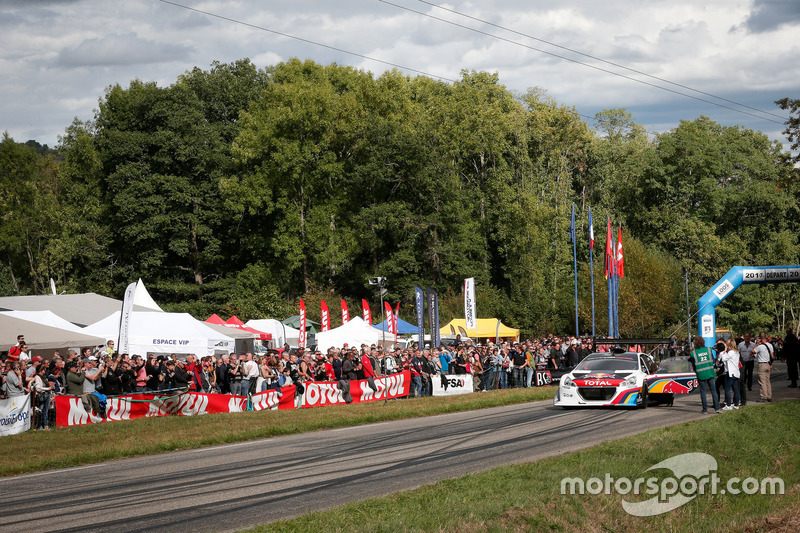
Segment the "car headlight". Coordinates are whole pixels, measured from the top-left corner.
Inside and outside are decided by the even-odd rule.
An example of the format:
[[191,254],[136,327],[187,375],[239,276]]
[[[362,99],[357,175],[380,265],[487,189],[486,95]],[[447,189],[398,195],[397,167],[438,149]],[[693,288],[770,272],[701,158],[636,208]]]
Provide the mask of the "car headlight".
[[566,376],[563,380],[562,382],[565,387],[573,387],[574,385],[574,383],[571,377],[570,376]]
[[636,380],[637,382],[636,376],[632,375],[627,378],[625,382],[625,386],[631,387],[636,385]]

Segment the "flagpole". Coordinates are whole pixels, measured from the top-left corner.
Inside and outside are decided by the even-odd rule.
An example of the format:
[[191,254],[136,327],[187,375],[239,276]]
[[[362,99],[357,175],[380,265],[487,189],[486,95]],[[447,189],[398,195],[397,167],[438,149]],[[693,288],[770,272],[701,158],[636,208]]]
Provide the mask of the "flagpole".
[[592,217],[591,212],[591,207],[588,208],[589,214],[590,236],[590,278],[591,290],[592,312],[592,337],[595,338],[595,294],[594,289],[593,266],[593,252],[594,238]]
[[[618,272],[618,265],[615,254],[614,271],[614,319],[615,337],[619,339],[620,338],[618,318],[618,303],[619,305],[618,296],[619,281]],[[617,243],[618,241],[616,238],[614,241],[615,245],[614,249],[616,254]]]
[[574,278],[574,287],[575,309],[575,316],[576,338],[579,337],[578,307],[577,267],[576,250],[575,220],[575,205],[573,201],[572,208],[572,218],[571,233],[573,246]]
[[613,250],[613,239],[610,228],[610,217],[607,217],[607,233],[606,237],[605,268],[605,274],[607,281],[607,287],[608,325],[608,335],[610,338],[614,338],[613,315],[613,262],[610,256],[610,250]]

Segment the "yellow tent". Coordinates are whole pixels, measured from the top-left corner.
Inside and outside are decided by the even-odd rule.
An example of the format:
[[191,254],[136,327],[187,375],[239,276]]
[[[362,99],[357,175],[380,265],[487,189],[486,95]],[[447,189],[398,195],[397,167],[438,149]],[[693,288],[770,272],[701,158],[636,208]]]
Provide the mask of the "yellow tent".
[[[475,329],[466,330],[466,319],[454,319],[440,329],[440,335],[455,335],[461,333],[462,328],[470,338],[494,339],[497,334],[497,328],[499,320],[495,318],[479,318],[477,321],[477,333]],[[506,339],[511,338],[519,340],[520,330],[508,327],[500,323],[499,336]]]

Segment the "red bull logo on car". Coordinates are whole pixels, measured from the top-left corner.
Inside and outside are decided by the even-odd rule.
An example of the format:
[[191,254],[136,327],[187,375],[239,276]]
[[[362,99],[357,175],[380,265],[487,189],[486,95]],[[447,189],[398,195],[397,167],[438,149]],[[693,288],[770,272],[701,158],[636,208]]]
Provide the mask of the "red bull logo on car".
[[672,376],[668,378],[651,378],[647,380],[648,393],[673,393],[686,394],[691,392],[696,389],[698,385],[696,375],[692,373],[679,376]]

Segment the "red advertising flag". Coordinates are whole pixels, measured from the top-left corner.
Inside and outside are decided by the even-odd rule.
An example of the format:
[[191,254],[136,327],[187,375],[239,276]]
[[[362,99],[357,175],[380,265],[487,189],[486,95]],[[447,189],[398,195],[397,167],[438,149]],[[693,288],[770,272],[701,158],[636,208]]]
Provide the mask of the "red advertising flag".
[[613,273],[613,263],[614,259],[613,244],[612,246],[613,239],[612,232],[610,224],[610,218],[608,218],[607,227],[607,239],[605,252],[604,267],[604,275],[607,280]]
[[395,338],[395,343],[397,340],[398,333],[399,327],[399,309],[400,303],[399,301],[396,305],[394,314]]
[[349,313],[346,301],[343,299],[341,299],[341,303],[342,321],[343,325],[349,322]]
[[616,259],[617,263],[617,273],[620,278],[624,278],[624,263],[623,246],[621,240],[621,226],[619,226],[618,234],[617,247]]
[[298,346],[301,348],[305,348],[306,344],[306,311],[304,301],[300,298],[299,311],[299,337]]
[[390,302],[384,302],[384,309],[386,316],[386,331],[390,334],[395,334],[394,316]]
[[329,316],[329,312],[327,304],[325,301],[321,301],[321,332],[325,332],[329,331],[330,327]]
[[368,302],[364,299],[362,299],[362,303],[363,315],[364,320],[368,325],[372,325],[371,315],[369,306]]

